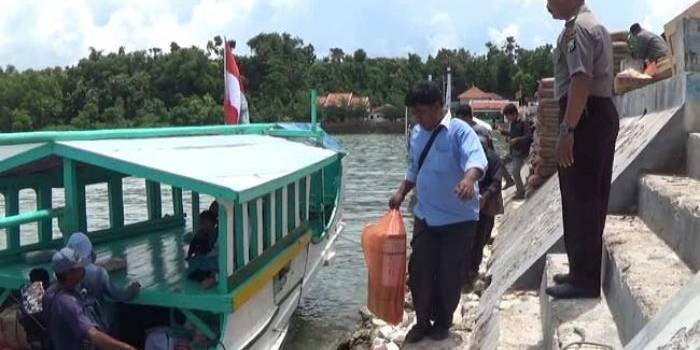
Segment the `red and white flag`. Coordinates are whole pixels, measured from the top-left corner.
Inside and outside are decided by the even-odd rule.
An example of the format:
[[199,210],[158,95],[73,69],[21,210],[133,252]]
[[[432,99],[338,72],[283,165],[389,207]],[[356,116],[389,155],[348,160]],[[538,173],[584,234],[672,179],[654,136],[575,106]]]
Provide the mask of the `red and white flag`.
[[238,124],[242,100],[243,86],[240,77],[240,72],[230,47],[228,41],[224,40],[225,45],[224,60],[224,80],[225,84],[224,105],[224,118],[226,124]]

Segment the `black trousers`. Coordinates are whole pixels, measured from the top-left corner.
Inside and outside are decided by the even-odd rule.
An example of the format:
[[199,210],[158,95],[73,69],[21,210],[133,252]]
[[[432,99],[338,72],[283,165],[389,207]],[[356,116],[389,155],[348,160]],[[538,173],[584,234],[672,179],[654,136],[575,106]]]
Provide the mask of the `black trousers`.
[[481,263],[483,259],[483,251],[491,237],[495,222],[495,217],[492,215],[481,214],[477,225],[475,238],[471,248],[470,254],[469,254],[465,263],[466,267],[467,278],[475,278],[478,274]]
[[[615,145],[619,129],[619,117],[611,98],[590,97],[587,102],[586,109],[574,133],[574,163],[572,167],[559,169],[559,177],[562,201],[565,246],[568,257],[571,276],[575,285],[586,288],[600,288],[600,280],[602,245],[602,239],[607,213],[611,185]],[[566,105],[566,96],[560,100],[561,113],[559,118],[562,119]]]
[[438,227],[428,227],[425,220],[415,219],[413,238],[411,242],[412,252],[409,262],[409,285],[417,318],[418,326],[430,326],[432,320],[436,327],[451,328],[453,314],[459,302],[462,287],[465,277],[465,266],[474,237],[477,223],[473,221]]

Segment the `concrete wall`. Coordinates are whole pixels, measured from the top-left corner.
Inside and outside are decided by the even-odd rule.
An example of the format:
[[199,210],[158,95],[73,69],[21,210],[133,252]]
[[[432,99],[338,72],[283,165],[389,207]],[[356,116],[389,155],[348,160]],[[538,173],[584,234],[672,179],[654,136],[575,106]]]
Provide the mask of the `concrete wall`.
[[687,159],[688,160],[687,167],[687,174],[691,177],[700,180],[700,133],[690,134],[688,141],[687,152],[688,152]]
[[623,151],[616,154],[614,177],[609,206],[609,212],[618,214],[635,212],[638,195],[638,180],[641,175],[648,172],[674,173],[683,172],[686,157],[687,133],[687,114],[694,114],[692,108],[687,106],[686,101],[689,95],[695,98],[696,94],[689,91],[694,87],[700,85],[700,74],[690,74],[668,79],[618,97],[615,102],[622,117],[621,128],[617,144],[618,150],[642,150],[634,154]]

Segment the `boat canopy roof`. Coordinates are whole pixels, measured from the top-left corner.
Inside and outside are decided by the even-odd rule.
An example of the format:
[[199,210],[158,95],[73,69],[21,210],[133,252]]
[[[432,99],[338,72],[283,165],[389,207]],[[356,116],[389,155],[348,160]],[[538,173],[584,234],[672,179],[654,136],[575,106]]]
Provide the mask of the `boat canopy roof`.
[[59,139],[33,143],[0,145],[0,178],[59,169],[61,165],[60,158],[69,159],[125,175],[139,177],[237,202],[244,202],[269,192],[295,179],[300,179],[330,164],[342,156],[339,152],[300,142],[291,141],[284,138],[258,134],[226,134],[222,135],[205,135],[106,139],[98,138],[91,140],[63,140]]

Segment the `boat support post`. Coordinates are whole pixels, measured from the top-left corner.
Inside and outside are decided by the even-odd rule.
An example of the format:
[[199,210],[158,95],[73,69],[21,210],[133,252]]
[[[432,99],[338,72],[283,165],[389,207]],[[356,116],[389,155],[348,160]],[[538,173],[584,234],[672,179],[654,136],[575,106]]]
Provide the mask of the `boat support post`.
[[186,309],[177,309],[191,322],[206,336],[210,339],[218,339],[214,331],[200,318],[191,311]]

